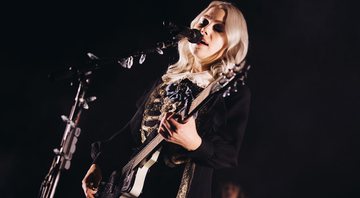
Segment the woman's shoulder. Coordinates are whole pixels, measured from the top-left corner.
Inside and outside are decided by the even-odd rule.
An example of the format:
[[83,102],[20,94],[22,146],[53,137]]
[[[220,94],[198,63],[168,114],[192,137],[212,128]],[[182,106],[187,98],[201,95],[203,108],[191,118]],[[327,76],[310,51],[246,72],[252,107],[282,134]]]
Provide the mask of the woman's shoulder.
[[163,83],[162,79],[160,78],[158,78],[149,82],[147,87],[145,87],[141,95],[136,102],[136,107],[138,107],[139,108],[146,100],[149,96],[157,87]]

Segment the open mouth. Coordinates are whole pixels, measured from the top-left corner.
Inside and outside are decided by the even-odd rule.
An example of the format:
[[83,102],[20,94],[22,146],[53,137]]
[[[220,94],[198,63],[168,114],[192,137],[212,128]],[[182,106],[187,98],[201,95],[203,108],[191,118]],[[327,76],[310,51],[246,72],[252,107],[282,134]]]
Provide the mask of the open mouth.
[[202,39],[199,43],[207,46],[209,45],[204,41]]

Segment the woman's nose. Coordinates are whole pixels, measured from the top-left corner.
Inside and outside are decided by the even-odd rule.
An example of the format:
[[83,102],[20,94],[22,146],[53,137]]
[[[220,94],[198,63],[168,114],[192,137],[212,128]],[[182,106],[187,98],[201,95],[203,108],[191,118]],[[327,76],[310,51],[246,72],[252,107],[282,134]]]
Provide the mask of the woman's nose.
[[200,29],[201,34],[204,35],[208,35],[208,32],[206,28],[207,26],[203,27]]

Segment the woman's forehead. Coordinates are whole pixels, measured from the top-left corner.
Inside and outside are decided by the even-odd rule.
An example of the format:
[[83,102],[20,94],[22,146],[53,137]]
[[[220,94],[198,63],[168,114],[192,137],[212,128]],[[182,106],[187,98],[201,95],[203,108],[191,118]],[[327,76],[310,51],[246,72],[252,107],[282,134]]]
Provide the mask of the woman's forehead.
[[217,7],[213,7],[211,8],[207,11],[204,13],[203,17],[204,17],[208,18],[217,22],[224,23],[225,23],[225,17],[226,15],[225,10]]

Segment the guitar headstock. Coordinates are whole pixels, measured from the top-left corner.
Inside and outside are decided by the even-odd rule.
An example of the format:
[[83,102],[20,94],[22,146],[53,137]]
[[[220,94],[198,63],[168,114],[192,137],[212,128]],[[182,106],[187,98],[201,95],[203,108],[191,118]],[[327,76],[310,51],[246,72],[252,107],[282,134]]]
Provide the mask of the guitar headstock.
[[245,65],[245,61],[244,61],[239,64],[235,64],[233,68],[229,69],[227,72],[222,74],[216,81],[217,81],[213,86],[211,92],[212,93],[223,91],[223,97],[226,97],[231,95],[231,93],[236,93],[237,91],[237,87],[240,83],[241,85],[245,85],[245,81],[247,77],[247,73],[250,68],[250,65]]

